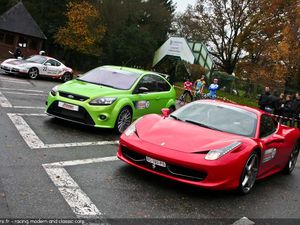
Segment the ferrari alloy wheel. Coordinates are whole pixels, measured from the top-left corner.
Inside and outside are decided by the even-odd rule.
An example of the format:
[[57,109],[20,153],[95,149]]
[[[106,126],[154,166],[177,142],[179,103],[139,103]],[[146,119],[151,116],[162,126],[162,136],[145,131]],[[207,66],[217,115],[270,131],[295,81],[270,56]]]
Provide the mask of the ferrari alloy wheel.
[[29,78],[34,79],[36,79],[38,77],[39,73],[38,69],[36,68],[31,68],[28,73],[29,77]]
[[132,114],[130,109],[128,108],[130,107],[124,107],[120,112],[117,119],[115,127],[116,131],[120,133],[123,133],[127,127],[131,124],[132,120]]
[[240,177],[240,182],[238,190],[241,194],[248,194],[251,190],[255,183],[257,174],[258,173],[259,159],[257,152],[253,152],[248,159],[243,170],[241,178]]
[[283,172],[287,174],[291,174],[295,167],[299,153],[300,145],[298,141],[293,148],[293,149],[290,155],[288,162],[283,171]]
[[66,82],[72,79],[72,74],[68,72],[66,72],[62,77],[62,81],[65,82]]

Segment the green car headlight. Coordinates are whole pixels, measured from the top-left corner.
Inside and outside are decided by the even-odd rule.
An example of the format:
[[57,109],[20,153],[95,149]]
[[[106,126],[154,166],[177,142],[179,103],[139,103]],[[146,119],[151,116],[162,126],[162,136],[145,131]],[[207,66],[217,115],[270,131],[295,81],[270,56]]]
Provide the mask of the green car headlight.
[[93,105],[109,105],[113,104],[116,100],[118,98],[114,97],[99,97],[101,98],[97,98],[89,102],[91,103],[88,104]]
[[53,87],[50,93],[52,94],[50,95],[56,96],[58,89],[59,85],[58,85],[54,87]]
[[216,160],[220,158],[221,157],[234,149],[235,149],[241,145],[243,143],[241,142],[235,142],[223,148],[218,149],[210,150],[205,157],[206,160]]

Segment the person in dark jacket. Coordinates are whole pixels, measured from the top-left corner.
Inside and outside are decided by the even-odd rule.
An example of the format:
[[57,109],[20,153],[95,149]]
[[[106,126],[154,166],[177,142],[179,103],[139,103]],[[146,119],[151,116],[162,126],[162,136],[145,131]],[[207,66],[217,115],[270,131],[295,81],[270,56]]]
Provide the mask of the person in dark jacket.
[[274,93],[269,95],[267,101],[266,105],[264,110],[267,112],[275,114],[277,105],[278,105],[279,100],[278,93],[277,91],[274,91]]
[[22,52],[20,47],[17,47],[14,53],[14,57],[17,59],[19,58],[17,57],[22,57]]
[[292,126],[296,125],[295,124],[295,120],[297,120],[297,127],[300,128],[300,120],[299,122],[300,118],[300,94],[298,91],[295,95],[295,98],[293,102],[292,103],[292,111],[293,115]]
[[260,109],[262,110],[266,110],[266,106],[268,106],[269,102],[270,89],[269,87],[265,87],[265,91],[260,97],[258,103]]
[[[292,102],[293,104],[291,97],[291,95],[287,95],[286,98],[283,109],[283,116],[288,118],[292,118],[293,114],[292,107]],[[291,121],[288,119],[284,119],[283,122],[284,124],[288,124],[288,121]]]
[[274,114],[279,116],[283,116],[283,109],[285,101],[285,97],[284,93],[281,93],[274,104]]

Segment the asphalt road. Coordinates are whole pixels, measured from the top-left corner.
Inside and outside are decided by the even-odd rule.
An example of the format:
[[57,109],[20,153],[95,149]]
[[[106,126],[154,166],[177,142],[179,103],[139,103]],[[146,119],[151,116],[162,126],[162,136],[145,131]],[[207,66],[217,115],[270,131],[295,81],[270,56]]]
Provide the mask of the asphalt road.
[[204,190],[164,179],[135,169],[116,159],[117,145],[118,136],[110,129],[94,129],[51,118],[44,114],[45,101],[48,93],[59,82],[51,80],[33,80],[0,74],[0,218],[94,218],[115,219],[129,218],[205,219],[219,219],[225,221],[224,224],[229,224],[243,217],[249,218],[258,224],[259,219],[300,218],[300,164],[299,160],[294,173],[290,176],[278,174],[258,182],[252,192],[246,196],[240,196],[232,192],[219,192]]

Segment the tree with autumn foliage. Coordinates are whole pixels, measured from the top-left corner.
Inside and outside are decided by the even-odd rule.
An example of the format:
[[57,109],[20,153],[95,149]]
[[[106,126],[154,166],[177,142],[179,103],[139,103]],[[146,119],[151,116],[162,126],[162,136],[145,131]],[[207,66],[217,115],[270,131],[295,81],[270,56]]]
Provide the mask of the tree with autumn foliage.
[[101,54],[101,41],[104,36],[106,30],[105,26],[101,23],[100,14],[99,10],[90,3],[86,1],[80,2],[69,2],[67,5],[67,10],[66,14],[67,20],[67,24],[59,29],[55,37],[56,42],[63,46],[64,48],[72,50],[85,54],[100,56]]
[[198,0],[194,7],[189,7],[186,12],[175,20],[174,27],[178,34],[192,40],[205,42],[208,47],[209,52],[214,56],[216,65],[222,70],[229,74],[233,73],[242,53],[244,42],[251,37],[251,17],[257,13],[257,0],[237,0],[233,1],[223,0]]
[[253,33],[252,38],[247,40],[244,46],[245,55],[241,60],[238,67],[238,73],[242,77],[247,79],[251,82],[260,84],[283,90],[291,88],[298,89],[300,84],[300,2],[296,0],[261,0],[259,5],[261,13],[256,15],[252,18],[255,22],[253,26]]

